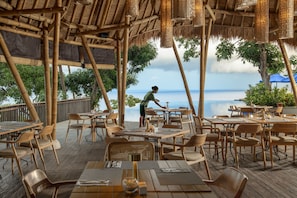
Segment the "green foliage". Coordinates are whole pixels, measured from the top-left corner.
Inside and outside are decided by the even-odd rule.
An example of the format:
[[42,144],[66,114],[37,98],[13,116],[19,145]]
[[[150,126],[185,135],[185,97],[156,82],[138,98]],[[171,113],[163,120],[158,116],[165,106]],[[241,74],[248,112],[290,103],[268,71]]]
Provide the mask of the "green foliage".
[[192,58],[198,58],[200,55],[200,39],[198,38],[194,38],[186,39],[181,37],[176,39],[178,42],[179,43],[178,46],[179,47],[183,46],[186,50],[183,55],[183,58],[185,62],[191,61],[189,60]]
[[141,47],[135,46],[130,47],[128,53],[128,57],[130,68],[129,66],[128,73],[136,73],[136,74],[142,71],[143,71],[143,69],[149,65],[150,65],[150,61],[156,58],[157,54],[157,51],[155,46],[151,43],[147,43],[146,45]]
[[215,53],[217,57],[218,62],[219,61],[224,60],[229,60],[233,57],[232,56],[235,52],[235,45],[228,40],[224,39],[225,40],[221,40],[221,42],[216,48],[216,53]]
[[[33,96],[33,102],[45,101],[44,100],[45,96],[44,85],[44,68],[42,67],[36,67],[25,65],[17,65],[16,67],[27,90],[28,95],[32,98]],[[9,99],[9,98],[13,98],[17,103],[22,103],[23,99],[20,91],[19,90],[14,78],[7,64],[5,63],[0,63],[0,102],[2,102]]]
[[[141,99],[137,98],[136,98],[132,95],[126,95],[126,99],[125,103],[127,106],[132,107],[136,105],[136,104],[141,102]],[[118,100],[110,100],[112,108],[115,109],[119,108],[118,107]]]
[[277,106],[277,103],[283,103],[284,106],[295,106],[295,101],[294,96],[293,94],[288,92],[288,88],[286,87],[280,88],[274,87],[272,90],[266,89],[263,83],[258,83],[257,85],[253,86],[249,85],[249,89],[245,92],[246,96],[243,101],[248,105],[253,104],[260,105]]

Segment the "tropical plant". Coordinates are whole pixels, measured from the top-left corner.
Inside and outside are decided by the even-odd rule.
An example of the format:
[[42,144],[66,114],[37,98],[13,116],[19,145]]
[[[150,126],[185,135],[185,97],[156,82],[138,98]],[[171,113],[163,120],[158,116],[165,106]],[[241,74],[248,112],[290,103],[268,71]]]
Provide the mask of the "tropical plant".
[[278,103],[282,103],[285,106],[296,106],[294,96],[292,93],[288,92],[288,87],[277,88],[277,87],[272,88],[271,90],[265,87],[263,83],[258,83],[257,85],[253,86],[249,85],[249,89],[245,91],[246,95],[243,100],[247,105],[254,104],[259,105],[263,105],[272,106],[276,107]]

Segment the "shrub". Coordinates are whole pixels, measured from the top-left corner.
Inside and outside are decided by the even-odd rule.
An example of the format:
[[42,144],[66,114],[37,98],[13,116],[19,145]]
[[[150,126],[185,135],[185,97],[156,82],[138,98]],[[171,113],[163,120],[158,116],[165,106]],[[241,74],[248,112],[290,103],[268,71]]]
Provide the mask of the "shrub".
[[266,88],[265,87],[263,83],[258,83],[257,85],[253,86],[249,85],[249,89],[245,92],[246,96],[243,100],[247,105],[254,104],[258,105],[277,106],[278,103],[282,103],[285,106],[296,106],[294,96],[292,93],[288,92],[288,87],[284,87],[280,88],[275,87],[270,90]]

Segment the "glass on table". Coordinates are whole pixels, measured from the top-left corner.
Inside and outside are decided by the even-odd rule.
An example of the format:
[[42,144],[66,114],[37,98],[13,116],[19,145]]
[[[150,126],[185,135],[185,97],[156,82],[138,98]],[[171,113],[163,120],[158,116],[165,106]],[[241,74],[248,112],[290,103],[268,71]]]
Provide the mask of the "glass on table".
[[122,181],[122,185],[125,192],[125,193],[130,194],[135,193],[138,189],[138,180],[134,177],[125,177]]

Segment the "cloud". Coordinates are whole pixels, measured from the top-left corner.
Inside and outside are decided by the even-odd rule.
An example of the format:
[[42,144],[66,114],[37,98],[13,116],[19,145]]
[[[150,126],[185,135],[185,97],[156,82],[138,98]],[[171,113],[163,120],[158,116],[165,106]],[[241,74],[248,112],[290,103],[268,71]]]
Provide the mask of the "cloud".
[[[225,60],[218,62],[215,54],[217,45],[219,44],[219,40],[211,39],[209,44],[209,48],[207,60],[207,72],[222,73],[257,73],[257,67],[255,67],[249,63],[243,63],[240,58],[233,58],[230,60]],[[148,68],[155,69],[161,69],[165,71],[179,71],[179,68],[173,48],[162,48],[158,47],[159,45],[159,40],[155,40],[155,44],[157,47],[158,53],[157,58],[153,60]],[[192,59],[188,62],[184,62],[183,58],[183,54],[186,49],[182,48],[178,48],[178,53],[179,57],[182,62],[183,68],[186,71],[200,71],[200,62],[199,58]]]

